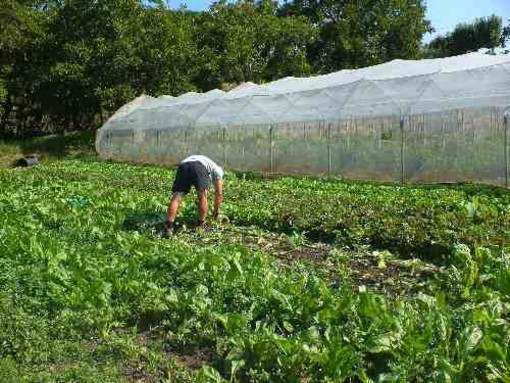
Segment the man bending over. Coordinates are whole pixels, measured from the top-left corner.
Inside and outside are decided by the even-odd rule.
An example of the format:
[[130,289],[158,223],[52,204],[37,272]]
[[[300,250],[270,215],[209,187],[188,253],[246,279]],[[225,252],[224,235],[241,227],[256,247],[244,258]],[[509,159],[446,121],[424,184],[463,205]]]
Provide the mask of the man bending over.
[[193,155],[182,160],[178,166],[175,180],[172,188],[173,194],[168,210],[167,216],[167,220],[164,225],[167,234],[173,233],[174,227],[179,205],[182,199],[190,190],[192,185],[196,188],[198,196],[198,226],[202,226],[206,221],[208,210],[208,196],[207,191],[211,181],[214,183],[215,195],[214,218],[218,217],[223,197],[223,184],[224,172],[222,168],[206,156],[200,155]]

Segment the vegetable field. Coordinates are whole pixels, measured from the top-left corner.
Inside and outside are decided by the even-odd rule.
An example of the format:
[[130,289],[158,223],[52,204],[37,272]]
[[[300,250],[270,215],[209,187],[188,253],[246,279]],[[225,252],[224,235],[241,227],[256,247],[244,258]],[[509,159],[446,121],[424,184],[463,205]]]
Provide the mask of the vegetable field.
[[167,239],[160,234],[174,174],[174,170],[69,159],[24,169],[0,169],[0,382],[465,382],[510,381],[510,193],[502,189],[468,185],[454,187],[381,185],[300,178],[263,179],[228,173],[223,213],[228,219],[197,232],[193,226],[196,214],[194,195],[187,197],[180,213],[181,231]]

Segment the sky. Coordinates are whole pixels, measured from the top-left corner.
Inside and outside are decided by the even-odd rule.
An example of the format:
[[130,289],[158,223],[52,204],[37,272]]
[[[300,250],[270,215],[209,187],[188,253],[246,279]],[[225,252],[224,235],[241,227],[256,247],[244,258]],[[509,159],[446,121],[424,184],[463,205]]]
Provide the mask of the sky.
[[[431,22],[436,32],[429,34],[424,37],[424,42],[428,42],[435,37],[452,31],[457,24],[463,22],[472,22],[475,18],[488,16],[494,14],[503,18],[503,24],[508,25],[510,17],[510,0],[425,0],[427,7],[427,17]],[[180,4],[186,5],[188,9],[197,11],[207,9],[213,2],[213,0],[166,0],[166,3],[171,5],[172,8],[178,8]]]

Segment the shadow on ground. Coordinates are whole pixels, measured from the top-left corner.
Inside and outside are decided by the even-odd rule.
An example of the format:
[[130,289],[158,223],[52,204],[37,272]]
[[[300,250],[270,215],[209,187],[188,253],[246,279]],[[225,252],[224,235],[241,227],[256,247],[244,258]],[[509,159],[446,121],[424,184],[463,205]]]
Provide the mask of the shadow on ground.
[[81,155],[89,155],[94,153],[94,141],[95,133],[91,131],[82,132],[68,133],[60,135],[53,135],[33,138],[18,141],[18,144],[23,154],[26,155],[37,153],[40,157],[61,158],[73,156],[78,157]]
[[[122,229],[128,231],[135,231],[144,232],[151,231],[161,235],[164,233],[164,228],[163,224],[167,217],[166,212],[158,211],[132,211],[125,215],[126,217],[121,226]],[[176,232],[185,228],[195,228],[197,223],[196,220],[196,216],[189,216],[185,215],[178,220],[176,224]]]
[[153,230],[159,233],[163,233],[163,223],[166,219],[166,213],[159,211],[132,211],[126,215],[126,217],[122,224],[122,229],[129,231],[151,231]]

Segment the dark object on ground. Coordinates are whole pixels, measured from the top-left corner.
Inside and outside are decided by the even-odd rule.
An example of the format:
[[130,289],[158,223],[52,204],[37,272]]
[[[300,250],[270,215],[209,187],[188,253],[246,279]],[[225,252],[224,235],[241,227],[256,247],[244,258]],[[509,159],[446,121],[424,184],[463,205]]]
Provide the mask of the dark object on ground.
[[35,165],[39,163],[37,155],[28,155],[24,157],[19,159],[15,162],[15,166],[20,167],[27,167]]
[[164,229],[164,234],[167,238],[168,237],[172,236],[175,232],[177,228],[177,227],[176,223],[168,221],[166,221],[163,223]]

